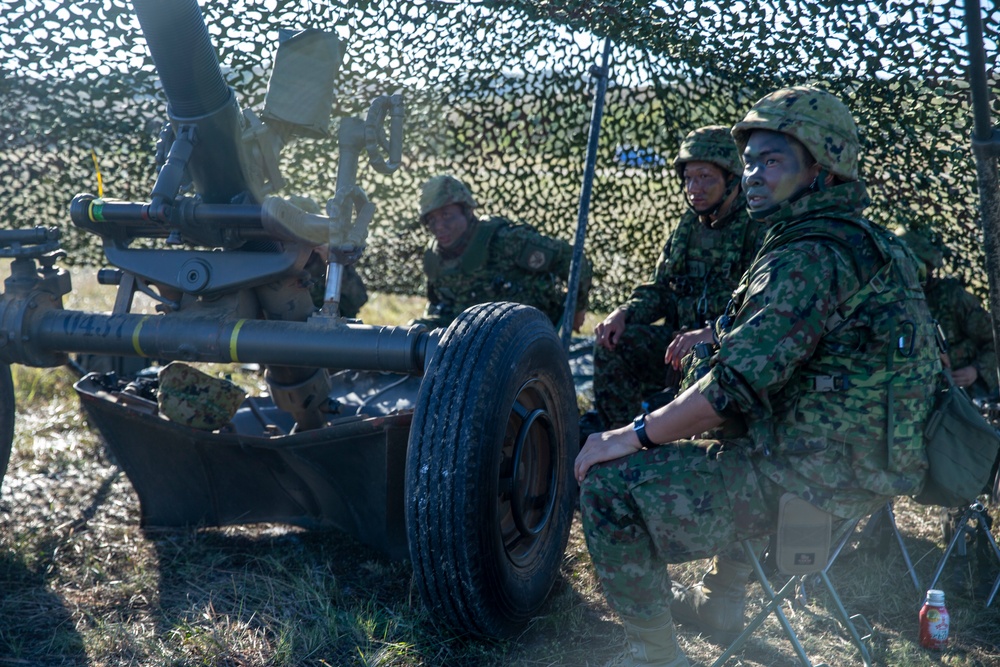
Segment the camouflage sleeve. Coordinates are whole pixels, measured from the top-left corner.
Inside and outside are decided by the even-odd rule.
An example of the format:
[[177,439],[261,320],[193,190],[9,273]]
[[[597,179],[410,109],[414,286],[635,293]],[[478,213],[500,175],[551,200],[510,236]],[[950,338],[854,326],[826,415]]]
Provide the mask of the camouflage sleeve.
[[710,372],[698,382],[699,389],[719,414],[728,417],[742,416],[755,421],[775,414],[772,399],[813,355],[824,333],[828,318],[840,303],[860,287],[851,262],[838,248],[815,241],[803,241],[787,245],[758,259],[750,271],[750,280],[746,295],[728,332],[723,334]]
[[425,269],[427,303],[421,318],[411,320],[408,324],[424,324],[430,328],[445,327],[454,319],[454,303],[439,292],[434,278],[428,269],[429,259],[429,253],[425,253],[424,263]]
[[669,235],[658,260],[651,280],[634,288],[629,298],[622,307],[627,312],[627,323],[649,324],[665,316],[669,327],[676,328],[677,312],[676,300],[667,282],[673,273],[673,269],[670,259],[673,239],[673,235]]
[[[501,229],[498,233],[496,241],[490,246],[504,256],[500,261],[505,265],[514,265],[519,269],[529,273],[556,275],[564,281],[568,281],[573,257],[573,246],[568,242],[542,234],[526,226],[512,226]],[[589,302],[589,295],[592,279],[592,266],[589,260],[584,257],[577,294],[577,310],[586,309]]]
[[972,356],[980,376],[993,392],[997,389],[997,360],[992,327],[992,319],[989,313],[983,306],[979,298],[959,286],[952,300],[959,314],[958,323],[965,338],[973,345]]

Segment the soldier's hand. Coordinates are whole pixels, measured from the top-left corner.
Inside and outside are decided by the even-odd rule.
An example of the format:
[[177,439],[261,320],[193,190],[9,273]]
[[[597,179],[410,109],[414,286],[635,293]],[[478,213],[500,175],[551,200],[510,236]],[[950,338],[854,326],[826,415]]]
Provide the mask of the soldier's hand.
[[573,332],[579,332],[583,326],[586,314],[586,310],[585,309],[579,310],[575,313],[573,323]]
[[671,342],[666,351],[664,357],[664,363],[671,366],[676,370],[680,370],[682,366],[682,361],[696,344],[701,343],[711,343],[713,339],[711,327],[705,327],[703,328],[684,332],[677,334]]
[[597,344],[609,350],[614,350],[618,343],[626,327],[627,314],[624,310],[619,308],[614,311],[595,327],[595,335]]
[[972,385],[978,377],[978,372],[976,368],[970,365],[959,369],[949,371],[953,381],[958,387],[967,387]]
[[590,467],[601,462],[617,459],[635,453],[642,448],[637,436],[631,426],[625,426],[614,430],[593,434],[589,437],[575,460],[574,471],[578,483],[582,483]]

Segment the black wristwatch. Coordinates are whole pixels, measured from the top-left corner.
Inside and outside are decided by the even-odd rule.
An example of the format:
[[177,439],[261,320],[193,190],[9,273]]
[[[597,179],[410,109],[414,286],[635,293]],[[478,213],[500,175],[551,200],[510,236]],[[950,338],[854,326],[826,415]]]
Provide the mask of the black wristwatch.
[[641,445],[645,448],[652,448],[660,446],[651,440],[646,432],[646,413],[642,413],[635,417],[633,424],[633,429]]

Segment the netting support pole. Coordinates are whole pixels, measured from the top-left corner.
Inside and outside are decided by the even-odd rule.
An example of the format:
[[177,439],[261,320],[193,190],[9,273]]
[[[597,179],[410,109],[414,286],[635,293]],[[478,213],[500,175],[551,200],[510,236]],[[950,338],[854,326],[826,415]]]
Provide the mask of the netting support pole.
[[966,0],[965,11],[969,57],[969,76],[974,117],[972,145],[976,163],[977,177],[980,200],[980,222],[983,234],[986,264],[989,287],[989,301],[995,346],[1000,350],[1000,178],[998,178],[997,157],[1000,153],[1000,135],[993,126],[986,72],[982,18],[979,0]]
[[571,339],[576,306],[577,295],[584,256],[584,249],[592,186],[594,178],[601,122],[603,113],[608,80],[612,43],[610,38],[605,38],[601,64],[592,66],[589,73],[597,81],[590,124],[586,158],[579,205],[578,221],[574,241],[573,254],[565,305],[561,322],[561,337],[564,347],[568,349]]

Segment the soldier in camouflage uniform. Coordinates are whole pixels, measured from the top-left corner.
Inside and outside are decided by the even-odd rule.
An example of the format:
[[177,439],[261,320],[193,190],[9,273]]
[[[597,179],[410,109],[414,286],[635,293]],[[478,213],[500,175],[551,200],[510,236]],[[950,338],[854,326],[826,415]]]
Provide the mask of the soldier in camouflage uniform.
[[[721,126],[706,126],[690,132],[683,140],[673,166],[684,187],[689,208],[666,242],[650,282],[637,286],[627,301],[595,327],[594,370],[594,402],[596,413],[588,413],[583,420],[583,434],[596,430],[588,421],[595,421],[599,430],[628,423],[644,399],[668,387],[675,390],[681,376],[675,367],[664,365],[664,353],[679,331],[701,328],[723,313],[736,284],[756,254],[759,225],[748,217],[739,182],[742,165],[728,128]],[[675,341],[675,353],[682,358],[694,343],[687,338]]]
[[[540,234],[529,225],[514,223],[502,217],[491,217],[480,220],[473,214],[477,204],[466,184],[450,175],[432,177],[423,187],[420,200],[420,221],[434,236],[424,256],[428,303],[423,317],[412,322],[434,327],[445,327],[464,310],[476,304],[497,301],[511,301],[530,305],[542,311],[558,326],[562,315],[573,250],[569,243]],[[591,280],[591,264],[584,258],[572,328],[579,331],[586,311]]]
[[943,254],[930,240],[911,230],[899,228],[895,232],[924,264],[925,273],[923,286],[930,312],[942,329],[948,348],[944,361],[956,385],[965,388],[974,398],[984,398],[997,393],[997,361],[990,315],[976,296],[969,292],[958,278],[952,276],[938,277],[937,272],[943,265]]
[[[923,264],[921,276],[930,312],[937,322],[946,341],[947,352],[943,354],[943,361],[955,384],[964,388],[973,398],[985,398],[997,393],[997,360],[990,316],[977,297],[968,291],[957,277],[940,277],[935,273],[943,267],[943,252],[924,235],[901,227],[894,230]],[[950,585],[957,590],[964,590],[966,581],[970,574],[974,575],[974,591],[982,590],[987,597],[996,574],[990,565],[995,561],[990,547],[979,532],[967,534],[966,544],[961,545],[951,559]],[[942,543],[950,543],[967,506],[963,505],[956,508],[941,508]],[[970,553],[976,554],[974,569],[967,560]]]
[[[767,228],[760,252],[733,295],[732,303],[714,327],[718,342],[708,373],[669,404],[626,427],[591,436],[575,461],[575,473],[581,485],[581,516],[591,558],[610,602],[622,618],[628,640],[626,665],[689,665],[676,643],[671,603],[673,592],[666,565],[710,556],[729,549],[734,542],[773,534],[781,495],[791,493],[842,519],[871,513],[895,495],[917,493],[924,484],[927,464],[921,427],[931,409],[941,363],[935,333],[911,255],[896,237],[868,223],[861,215],[869,200],[857,174],[859,134],[849,111],[836,97],[810,86],[781,89],[759,100],[732,132],[744,159],[743,186],[750,214]],[[742,627],[747,566],[717,558],[702,583],[678,602],[704,630],[732,632]],[[731,419],[744,419],[748,435],[727,440],[689,440]]]

